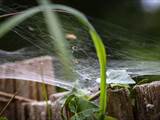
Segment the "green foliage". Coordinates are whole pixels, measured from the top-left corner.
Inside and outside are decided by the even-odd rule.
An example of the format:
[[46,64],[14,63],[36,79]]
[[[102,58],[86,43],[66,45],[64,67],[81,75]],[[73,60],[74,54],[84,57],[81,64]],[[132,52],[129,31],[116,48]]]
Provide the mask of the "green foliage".
[[127,84],[110,84],[109,87],[111,87],[113,89],[121,89],[122,88],[129,89],[131,87]]
[[0,120],[9,120],[5,117],[0,117]]
[[136,78],[135,77],[137,84],[138,85],[139,85],[152,82],[155,81],[159,81],[160,80],[160,76],[158,75],[143,75],[145,76],[140,76]]
[[110,116],[106,116],[105,119],[106,120],[118,120],[115,118]]
[[46,103],[47,110],[48,116],[48,120],[51,120],[52,116],[51,109],[51,107],[48,103],[48,99],[47,88],[45,84],[43,82],[42,85],[42,95]]
[[103,120],[101,119],[108,120],[116,120],[116,119],[110,116],[99,116],[100,113],[99,108],[99,107],[92,102],[87,100],[85,97],[86,96],[80,96],[75,92],[71,92],[67,98],[66,98],[62,108],[61,111],[62,119],[65,120]]
[[[77,96],[74,94],[73,94],[69,96],[66,100],[62,109],[62,118],[65,120],[69,120],[67,119],[74,120],[96,120],[96,118],[95,113],[99,112],[99,110],[98,106],[97,106],[91,102],[82,97]],[[68,111],[70,114],[70,116],[67,116]],[[66,113],[63,112],[66,111]]]

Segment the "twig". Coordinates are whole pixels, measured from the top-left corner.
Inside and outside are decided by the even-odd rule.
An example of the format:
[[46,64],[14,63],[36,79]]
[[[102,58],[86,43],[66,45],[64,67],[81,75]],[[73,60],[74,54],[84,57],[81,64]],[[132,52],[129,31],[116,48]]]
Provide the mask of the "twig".
[[[19,12],[16,12],[4,14],[0,15],[0,18],[3,18],[17,15],[22,14],[25,12],[23,11]],[[67,11],[56,9],[58,10],[51,10],[57,12],[69,14],[68,13]]]
[[[22,97],[23,96],[17,96],[17,95],[12,99],[15,99],[20,101],[29,102],[33,102],[37,100],[34,100]],[[0,92],[0,96],[7,97],[7,98],[11,98],[15,95],[13,94],[4,92]]]
[[5,106],[0,112],[0,117],[6,109],[15,97],[17,93],[18,92],[14,93],[13,95]]
[[89,102],[90,101],[97,99],[100,95],[100,91],[97,92],[88,98]]

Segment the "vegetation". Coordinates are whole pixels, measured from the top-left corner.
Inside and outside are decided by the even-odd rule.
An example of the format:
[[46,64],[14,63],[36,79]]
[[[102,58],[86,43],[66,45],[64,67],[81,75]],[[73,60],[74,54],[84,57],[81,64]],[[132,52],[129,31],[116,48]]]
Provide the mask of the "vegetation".
[[[60,99],[62,104],[61,111],[61,116],[63,120],[115,120],[115,118],[108,116],[106,108],[108,107],[107,104],[108,100],[107,95],[107,87],[112,90],[119,89],[125,89],[129,93],[130,97],[133,101],[133,106],[135,107],[134,99],[136,94],[132,91],[134,86],[119,84],[117,80],[117,84],[106,84],[106,71],[107,57],[106,50],[101,38],[98,34],[95,29],[85,16],[85,15],[78,11],[72,8],[65,6],[56,4],[52,4],[47,0],[38,0],[39,6],[27,9],[27,10],[20,12],[14,16],[3,22],[0,26],[0,39],[4,36],[11,30],[22,22],[38,13],[42,13],[51,39],[54,46],[51,46],[57,50],[55,50],[63,67],[63,69],[66,79],[70,79],[75,75],[71,72],[67,72],[74,70],[72,63],[72,59],[73,57],[69,48],[69,43],[65,40],[65,36],[62,29],[62,25],[60,17],[56,13],[60,11],[61,12],[74,16],[81,25],[85,27],[91,38],[94,45],[99,62],[100,72],[100,91],[92,96],[90,96],[77,88],[76,86],[66,95]],[[130,37],[130,33],[126,33],[126,29],[118,29],[114,26],[108,26],[107,30],[108,28],[118,30],[113,33],[107,32],[108,36],[109,34],[112,39],[112,34],[114,37],[112,43],[120,39],[121,40],[113,45],[113,49],[117,48],[116,49],[116,57],[119,58],[125,59],[125,57],[135,60],[157,60],[159,57],[159,55],[154,54],[155,50],[159,50],[158,41],[154,40],[153,46],[147,45],[142,46],[142,44],[146,38],[140,37],[135,34]],[[151,82],[152,81],[159,80],[159,76],[148,76],[148,70],[146,76],[136,77],[134,79],[138,85]],[[48,102],[48,97],[46,87],[44,83],[42,85],[42,95],[46,102],[48,117],[48,119],[52,119],[51,109]],[[0,111],[0,115],[1,116],[4,111],[15,97],[15,94],[9,101],[6,105],[2,111]],[[92,99],[98,96],[99,98],[99,105],[95,104]],[[136,67],[138,66],[131,65],[135,63],[127,63],[126,66],[132,68],[132,66]],[[43,82],[43,70],[41,70],[41,78]],[[0,119],[1,120],[8,120],[4,117],[0,117]],[[122,50],[122,54],[118,51],[117,53],[118,48]],[[126,34],[119,35],[119,31]],[[143,67],[149,68],[150,70],[150,65]],[[135,41],[131,41],[132,39],[136,39]],[[128,84],[131,81],[127,80]],[[42,69],[40,63],[40,69]],[[137,67],[141,69],[141,66]],[[136,42],[141,40],[141,42]],[[155,71],[151,71],[151,73]],[[115,76],[118,78],[120,77]],[[147,49],[150,48],[152,49]]]
[[7,118],[5,117],[0,117],[0,120],[7,120]]
[[[96,31],[83,14],[76,10],[72,8],[66,6],[58,5],[52,5],[46,0],[40,0],[42,1],[38,1],[42,4],[37,7],[31,8],[25,11],[18,15],[13,17],[1,24],[0,29],[0,38],[6,34],[6,33],[17,25],[24,21],[26,19],[30,17],[39,12],[43,11],[46,22],[49,32],[51,36],[55,36],[55,38],[53,39],[56,44],[57,54],[59,55],[61,62],[64,66],[64,70],[67,71],[70,67],[71,63],[70,62],[71,57],[70,52],[67,48],[67,44],[64,39],[64,36],[60,28],[61,23],[60,25],[58,18],[54,12],[53,10],[61,10],[69,14],[71,14],[75,16],[82,24],[86,26],[95,46],[100,66],[100,76],[101,80],[100,89],[100,100],[99,107],[96,106],[82,97],[78,97],[75,93],[70,96],[66,99],[65,106],[65,107],[69,108],[69,112],[75,113],[71,116],[71,120],[75,120],[79,119],[79,120],[83,119],[87,119],[87,118],[92,116],[94,118],[104,120],[102,119],[107,119],[105,118],[106,108],[106,101],[107,97],[106,88],[106,53],[105,48],[100,37],[97,33]],[[96,116],[93,115],[93,113],[98,113]],[[82,101],[84,103],[81,105]]]

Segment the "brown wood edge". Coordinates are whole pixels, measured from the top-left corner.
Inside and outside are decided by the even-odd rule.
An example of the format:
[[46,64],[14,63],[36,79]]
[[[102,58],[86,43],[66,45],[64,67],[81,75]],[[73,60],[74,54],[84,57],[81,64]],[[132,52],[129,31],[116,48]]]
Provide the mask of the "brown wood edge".
[[[30,99],[20,96],[17,95],[13,98],[16,100],[22,101],[25,102],[35,102],[37,100]],[[0,91],[0,96],[10,98],[12,98],[14,94],[10,93],[8,93]]]

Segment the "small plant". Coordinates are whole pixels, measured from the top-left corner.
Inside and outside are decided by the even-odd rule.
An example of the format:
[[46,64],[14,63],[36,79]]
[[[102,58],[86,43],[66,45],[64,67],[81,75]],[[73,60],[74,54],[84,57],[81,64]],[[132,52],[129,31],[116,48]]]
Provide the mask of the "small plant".
[[[105,116],[104,114],[104,118],[99,118],[101,117],[103,116],[99,116],[100,112],[99,110],[99,106],[95,105],[95,103],[91,101],[93,97],[93,99],[98,96],[97,95],[96,93],[94,96],[90,97],[86,96],[83,92],[79,91],[76,91],[78,90],[74,88],[68,95],[64,96],[65,97],[61,100],[63,104],[62,105],[61,112],[61,116],[63,120],[103,120],[101,119],[108,120],[117,120],[114,118],[109,116]],[[98,93],[99,95],[99,92]]]
[[[99,110],[98,106],[97,106],[91,102],[82,97],[77,96],[74,94],[73,94],[68,97],[67,98],[63,106],[61,111],[62,113],[62,118],[65,120],[69,120],[67,119],[74,120],[96,120],[96,116],[97,117],[95,113],[97,113]],[[65,110],[65,114],[64,112]]]

